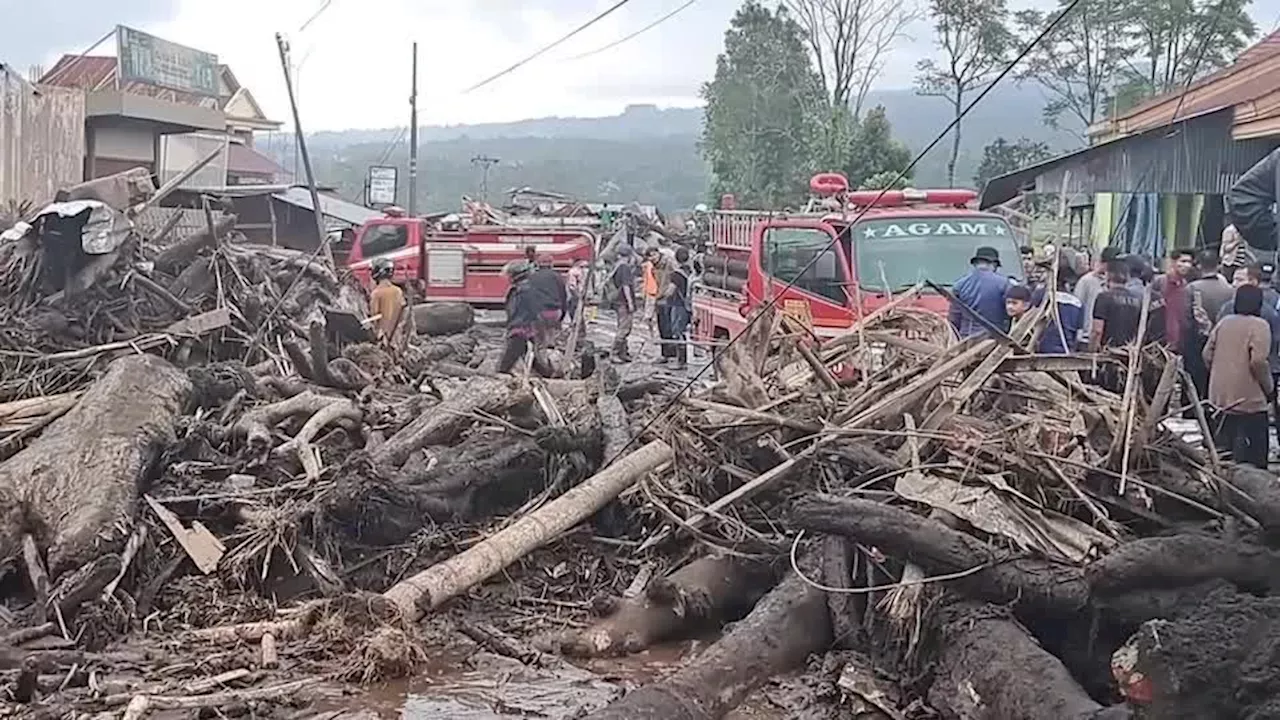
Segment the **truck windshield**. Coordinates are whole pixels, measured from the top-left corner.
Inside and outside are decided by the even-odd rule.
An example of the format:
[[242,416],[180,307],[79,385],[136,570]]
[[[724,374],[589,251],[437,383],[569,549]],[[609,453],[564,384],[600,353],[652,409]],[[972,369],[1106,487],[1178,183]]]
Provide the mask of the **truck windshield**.
[[996,248],[1002,261],[1001,271],[1015,278],[1022,275],[1019,255],[1011,228],[1002,218],[953,216],[929,216],[864,221],[853,227],[852,235],[858,284],[864,289],[881,290],[897,291],[914,285],[921,280],[928,280],[940,285],[950,285],[970,270],[969,261],[978,247],[987,246]]

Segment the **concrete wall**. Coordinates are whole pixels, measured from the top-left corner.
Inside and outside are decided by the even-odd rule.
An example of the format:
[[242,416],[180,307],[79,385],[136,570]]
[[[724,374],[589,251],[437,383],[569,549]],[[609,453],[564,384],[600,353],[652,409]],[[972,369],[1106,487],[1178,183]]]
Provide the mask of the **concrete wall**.
[[0,65],[0,204],[12,201],[28,201],[38,204],[50,202],[59,188],[83,181],[85,150],[85,96],[81,90],[42,86],[38,88],[28,83],[19,75]]

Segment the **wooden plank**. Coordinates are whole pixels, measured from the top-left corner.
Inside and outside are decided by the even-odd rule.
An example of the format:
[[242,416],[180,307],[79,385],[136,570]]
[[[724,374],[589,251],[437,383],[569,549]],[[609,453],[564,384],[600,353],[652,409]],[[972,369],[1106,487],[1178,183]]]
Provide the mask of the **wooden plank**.
[[145,501],[177,541],[201,572],[207,575],[214,571],[225,552],[225,545],[215,536],[199,521],[194,522],[191,529],[185,528],[179,518],[149,495],[144,495]]
[[176,322],[167,327],[164,332],[168,334],[193,336],[198,337],[214,330],[229,326],[231,322],[230,308],[222,307],[211,311],[192,316]]

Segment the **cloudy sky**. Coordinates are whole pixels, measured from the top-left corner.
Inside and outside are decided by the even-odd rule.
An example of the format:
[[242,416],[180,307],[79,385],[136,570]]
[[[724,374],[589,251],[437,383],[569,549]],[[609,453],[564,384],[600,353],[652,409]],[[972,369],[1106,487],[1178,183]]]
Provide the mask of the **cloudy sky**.
[[[270,117],[288,122],[289,110],[274,34],[282,31],[291,42],[304,127],[309,131],[398,126],[407,123],[411,43],[419,42],[419,109],[424,125],[516,120],[529,117],[611,115],[632,103],[654,103],[665,106],[696,106],[699,85],[711,76],[724,31],[741,0],[700,0],[667,22],[624,44],[582,60],[575,58],[617,40],[682,5],[685,0],[635,0],[541,58],[481,89],[465,94],[464,89],[505,68],[568,31],[617,0],[113,0],[60,0],[46,3],[27,0],[0,0],[0,17],[6,18],[6,39],[0,47],[0,61],[19,67],[52,63],[60,53],[81,53],[119,23],[218,55],[252,91]],[[930,28],[921,22],[895,52],[878,87],[910,87],[916,61],[931,50]],[[1280,0],[1262,0],[1253,14],[1264,31],[1274,25]],[[114,40],[94,50],[96,54],[114,54]],[[1014,8],[1045,0],[1010,3]]]

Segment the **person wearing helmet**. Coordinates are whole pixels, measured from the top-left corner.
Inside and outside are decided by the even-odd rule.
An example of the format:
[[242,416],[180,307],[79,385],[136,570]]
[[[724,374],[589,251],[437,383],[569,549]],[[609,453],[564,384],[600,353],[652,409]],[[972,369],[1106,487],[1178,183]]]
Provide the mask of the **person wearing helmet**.
[[507,325],[507,335],[505,347],[497,368],[498,373],[509,373],[527,352],[530,341],[536,337],[539,314],[539,308],[535,294],[529,284],[529,279],[533,273],[533,266],[526,260],[521,259],[507,264],[503,270],[511,285],[506,298]]
[[394,337],[406,304],[404,291],[392,282],[394,267],[393,262],[386,258],[375,258],[370,265],[371,275],[375,285],[370,295],[369,316],[377,318],[374,327],[377,338],[383,344],[390,344]]

